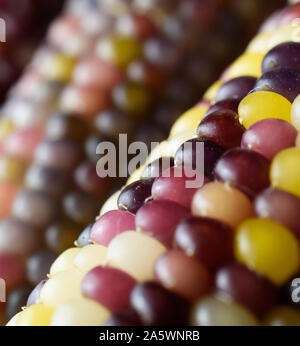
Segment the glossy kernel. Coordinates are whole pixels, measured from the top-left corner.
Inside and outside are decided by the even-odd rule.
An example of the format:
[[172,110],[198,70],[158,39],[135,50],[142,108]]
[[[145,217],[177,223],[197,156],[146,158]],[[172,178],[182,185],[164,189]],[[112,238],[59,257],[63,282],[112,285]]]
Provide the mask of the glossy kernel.
[[50,276],[52,276],[58,273],[72,268],[75,256],[80,252],[80,248],[71,248],[65,251],[59,256],[57,258],[52,265],[50,269]]
[[293,103],[291,113],[291,119],[292,123],[299,132],[300,130],[300,95],[298,96],[297,96]]
[[153,267],[157,258],[167,250],[163,245],[153,238],[137,232],[129,231],[122,233],[112,240],[108,248],[107,257],[107,262],[108,264],[124,271],[128,273],[138,281],[145,281],[153,279]]
[[264,276],[276,285],[281,285],[299,270],[300,255],[298,242],[294,235],[285,227],[272,221],[260,219],[249,219],[243,223],[238,227],[235,242],[235,254],[238,261],[246,265],[251,269]]
[[246,96],[240,103],[238,111],[242,124],[247,128],[252,125],[256,122],[260,120],[270,118],[274,118],[281,119],[286,121],[291,122],[291,103],[284,97],[271,91],[257,91]]
[[156,278],[164,287],[190,301],[194,301],[209,292],[211,284],[210,275],[208,271],[201,262],[197,261],[195,258],[191,258],[178,250],[173,250],[162,255],[155,263],[154,271]]
[[[83,274],[79,270],[75,269],[71,269],[69,270],[60,272],[56,274],[48,280],[42,288],[40,297],[41,303],[55,308],[69,300],[81,297],[80,289],[80,285],[82,280]],[[70,288],[70,283],[72,284]],[[68,287],[70,289],[65,289]]]
[[229,69],[227,75],[226,74],[227,79],[231,79],[247,75],[250,75],[254,77],[260,77],[261,73],[261,66],[263,59],[264,55],[260,53],[256,53],[248,52],[239,57],[232,65]]
[[197,106],[199,107],[194,107],[189,110],[182,115],[174,124],[171,131],[169,139],[170,138],[171,139],[184,132],[188,130],[192,130],[196,129],[199,123],[203,118],[204,115],[208,109],[208,107],[204,106]]
[[258,321],[253,314],[246,309],[240,305],[234,302],[223,301],[219,299],[212,296],[208,296],[199,301],[194,307],[192,311],[191,317],[191,321],[192,325],[201,326],[254,326],[258,325]]
[[18,318],[17,323],[18,326],[49,326],[51,321],[51,320],[54,310],[53,308],[45,305],[40,304],[36,304],[26,308],[24,311],[22,311]]
[[108,319],[109,315],[109,311],[100,305],[88,299],[82,298],[77,298],[64,303],[59,306],[54,312],[53,316],[51,320],[51,326],[98,326],[102,325]]
[[201,216],[213,218],[228,224],[234,228],[238,226],[242,222],[253,215],[253,210],[250,199],[245,194],[225,183],[213,182],[205,185],[202,189],[198,190],[194,196],[192,203],[192,214],[195,216]]

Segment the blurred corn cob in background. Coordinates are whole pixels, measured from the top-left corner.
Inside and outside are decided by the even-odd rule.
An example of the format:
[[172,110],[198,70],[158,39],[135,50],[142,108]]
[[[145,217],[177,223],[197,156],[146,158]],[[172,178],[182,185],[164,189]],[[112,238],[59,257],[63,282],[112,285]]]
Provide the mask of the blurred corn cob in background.
[[102,204],[118,183],[118,179],[100,179],[96,174],[95,165],[99,157],[96,153],[96,145],[105,140],[117,142],[119,133],[127,133],[130,140],[159,141],[165,138],[171,125],[181,112],[198,100],[203,91],[219,74],[230,59],[240,52],[262,18],[275,8],[279,7],[284,1],[243,0],[225,1],[191,0],[178,1],[174,0],[147,1],[139,0],[100,1],[73,0],[68,2],[65,12],[52,24],[46,39],[31,61],[22,77],[11,91],[9,97],[3,106],[0,122],[0,218],[0,276],[6,280],[9,295],[5,314],[8,319],[25,303],[25,298],[33,286],[43,279],[56,255],[71,246],[83,228],[93,220]]
[[58,14],[62,7],[64,0],[56,0],[52,1],[42,0],[4,0],[0,2],[0,18],[5,21],[5,42],[0,42],[0,102],[3,102],[8,90],[16,80],[20,74],[23,68],[28,61],[33,51],[43,36],[51,20]]

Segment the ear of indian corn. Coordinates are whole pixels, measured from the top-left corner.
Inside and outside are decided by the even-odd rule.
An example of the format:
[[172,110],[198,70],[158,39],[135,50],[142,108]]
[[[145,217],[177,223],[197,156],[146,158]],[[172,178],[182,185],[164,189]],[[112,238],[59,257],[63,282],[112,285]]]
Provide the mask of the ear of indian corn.
[[[262,49],[285,42],[290,32],[283,30],[286,18],[296,16],[299,10],[298,5],[285,10],[276,23],[269,21],[259,40],[250,44],[248,50],[228,68],[219,81],[206,95],[204,100],[176,122],[169,138],[151,156],[148,163],[154,161],[154,167],[139,170],[129,181],[130,185],[105,203],[105,213],[76,241],[81,250],[64,252],[51,268],[48,281],[38,287],[31,305],[18,315],[11,324],[21,325],[50,324],[55,325],[116,324],[144,324],[148,325],[179,324],[220,325],[224,324],[257,325],[259,318],[269,315],[266,321],[271,324],[278,318],[284,325],[293,311],[290,306],[283,316],[274,309],[278,288],[299,271],[299,234],[278,211],[273,218],[271,214],[278,205],[257,206],[269,189],[274,193],[282,191],[291,205],[296,206],[299,184],[296,172],[286,182],[283,176],[286,162],[294,169],[298,155],[296,143],[297,103],[297,66],[289,67],[285,49],[278,58],[278,68],[265,71],[268,50]],[[96,27],[91,41],[79,36],[67,45],[63,44],[70,33],[78,32],[78,24],[72,17],[55,24],[50,31],[49,41],[61,49],[58,53],[46,47],[37,54],[26,77],[13,91],[14,103],[10,99],[4,108],[4,119],[20,129],[23,142],[28,140],[30,148],[17,146],[18,136],[14,132],[3,139],[3,156],[19,156],[34,159],[25,175],[26,188],[21,190],[12,204],[13,218],[4,221],[7,228],[14,226],[17,232],[29,224],[33,228],[46,229],[46,242],[53,249],[60,252],[74,235],[74,229],[93,220],[100,199],[111,182],[94,179],[94,149],[100,138],[108,138],[124,130],[112,131],[111,122],[128,117],[122,126],[128,127],[129,122],[137,123],[147,112],[150,102],[155,96],[149,92],[149,85],[141,87],[134,78],[142,49],[147,60],[163,72],[179,71],[173,40],[162,41],[152,38],[154,25],[134,26],[136,36],[127,36],[122,30],[128,29],[125,19],[131,23],[142,18],[120,18],[112,35]],[[204,158],[203,187],[192,190],[185,186],[190,177],[174,175],[183,163],[193,170],[196,159],[194,149],[198,143],[203,144]],[[38,98],[33,105],[25,99],[41,87],[40,75],[55,84],[55,93],[63,89],[59,99],[59,114],[49,116],[57,106],[56,97],[48,87],[39,97],[47,99],[47,107],[42,107]],[[57,196],[61,200],[65,215],[57,225],[51,223],[57,216]],[[175,51],[167,62],[157,55],[166,46]],[[170,157],[169,176],[161,176],[160,163]],[[257,294],[247,294],[245,286],[237,284],[240,277],[245,279]],[[80,148],[84,142],[90,160],[81,164]],[[89,136],[91,123],[106,133]],[[16,173],[16,182],[5,185],[13,197],[19,177]],[[77,188],[68,187],[70,173],[75,170],[74,178]],[[83,7],[71,6],[71,13],[77,18]],[[104,79],[97,79],[90,71],[96,68]],[[252,127],[261,121],[266,123],[261,131]],[[190,151],[183,155],[185,142],[190,142]],[[14,162],[3,162],[14,173]],[[282,137],[263,136],[264,130]],[[79,57],[85,51],[92,51],[91,57]],[[216,284],[219,295],[213,296],[211,289]],[[111,104],[127,115],[111,110]],[[68,282],[73,282],[72,292],[67,290]],[[124,84],[124,69],[130,78]],[[30,264],[33,268],[38,259],[32,258]],[[113,10],[102,2],[107,12]],[[231,296],[234,301],[226,300],[223,296]],[[295,219],[294,211],[287,220]],[[63,29],[64,37],[56,34]],[[142,48],[140,40],[147,38]],[[189,307],[193,305],[191,321]],[[92,246],[101,246],[96,252]],[[46,138],[41,140],[45,128]],[[130,53],[123,50],[130,46]],[[41,254],[49,258],[51,253]],[[185,8],[182,13],[191,13]],[[148,76],[154,77],[151,69]],[[290,141],[285,139],[288,132]]]

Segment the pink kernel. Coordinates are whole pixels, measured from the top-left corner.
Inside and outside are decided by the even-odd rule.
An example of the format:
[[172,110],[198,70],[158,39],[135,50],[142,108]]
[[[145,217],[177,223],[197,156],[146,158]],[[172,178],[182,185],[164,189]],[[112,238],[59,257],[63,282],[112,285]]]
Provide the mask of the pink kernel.
[[136,215],[136,223],[137,229],[146,234],[155,238],[169,248],[172,247],[174,239],[174,234],[177,224],[191,215],[188,209],[172,201],[162,200],[153,200],[143,205],[138,211]]
[[93,226],[91,232],[91,239],[97,243],[101,245],[108,246],[112,239],[119,234],[125,231],[135,230],[135,215],[127,211],[117,210],[113,210],[106,213],[99,218]]
[[130,294],[136,283],[135,279],[134,279],[126,273],[118,269],[107,266],[103,267],[99,266],[87,273],[81,284],[81,290],[84,296],[88,298],[96,301],[113,312],[117,312],[128,307],[129,306]]
[[[195,171],[188,167],[172,167],[172,168],[165,170],[160,177],[155,180],[152,187],[152,195],[154,199],[161,199],[173,201],[187,208],[190,208],[193,197],[196,191],[209,181],[203,174],[199,173],[196,175]],[[187,184],[195,183],[191,187]]]

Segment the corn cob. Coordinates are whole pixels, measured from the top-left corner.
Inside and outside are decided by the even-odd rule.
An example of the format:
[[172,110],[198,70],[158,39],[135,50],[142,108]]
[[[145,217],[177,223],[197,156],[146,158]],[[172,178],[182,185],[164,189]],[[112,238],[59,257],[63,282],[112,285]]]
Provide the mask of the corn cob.
[[[1,142],[0,174],[1,178],[0,195],[3,202],[0,207],[1,222],[0,227],[0,277],[5,278],[10,294],[6,311],[7,318],[12,316],[17,306],[24,305],[24,297],[30,288],[25,282],[35,285],[45,276],[55,255],[71,246],[84,225],[88,224],[95,218],[97,211],[115,183],[114,179],[100,179],[95,173],[96,145],[103,140],[114,141],[119,133],[132,134],[132,139],[161,140],[177,113],[195,101],[194,97],[200,93],[206,83],[215,76],[222,62],[226,61],[233,51],[238,51],[242,40],[239,35],[245,32],[240,20],[252,7],[253,1],[243,1],[244,7],[240,7],[241,1],[226,2],[193,0],[179,1],[161,1],[146,5],[144,1],[79,1],[70,1],[66,12],[50,28],[47,41],[35,55],[25,74],[11,92],[9,98],[3,108],[0,124]],[[206,32],[217,20],[218,24],[211,35]],[[263,10],[264,2],[255,1],[257,7]],[[199,32],[204,34],[199,39]]]
[[[52,264],[47,281],[41,282],[30,295],[27,308],[12,319],[8,325],[174,325],[182,324],[199,325],[300,325],[300,317],[293,289],[300,265],[299,229],[300,193],[299,105],[300,101],[297,78],[300,69],[299,56],[300,43],[295,33],[294,19],[300,16],[300,5],[293,5],[267,20],[244,54],[229,67],[218,82],[203,97],[211,105],[204,107],[202,102],[180,117],[173,126],[169,139],[161,144],[150,156],[146,165],[130,178],[125,189],[118,192],[105,203],[97,221],[78,238],[77,247],[68,249]],[[174,175],[183,166],[192,167],[195,160],[194,145],[186,155],[182,155],[185,141],[204,143],[205,164],[203,186],[190,191],[186,187],[187,177]],[[169,175],[164,176],[160,170],[162,161],[169,157],[174,157],[169,161]]]

